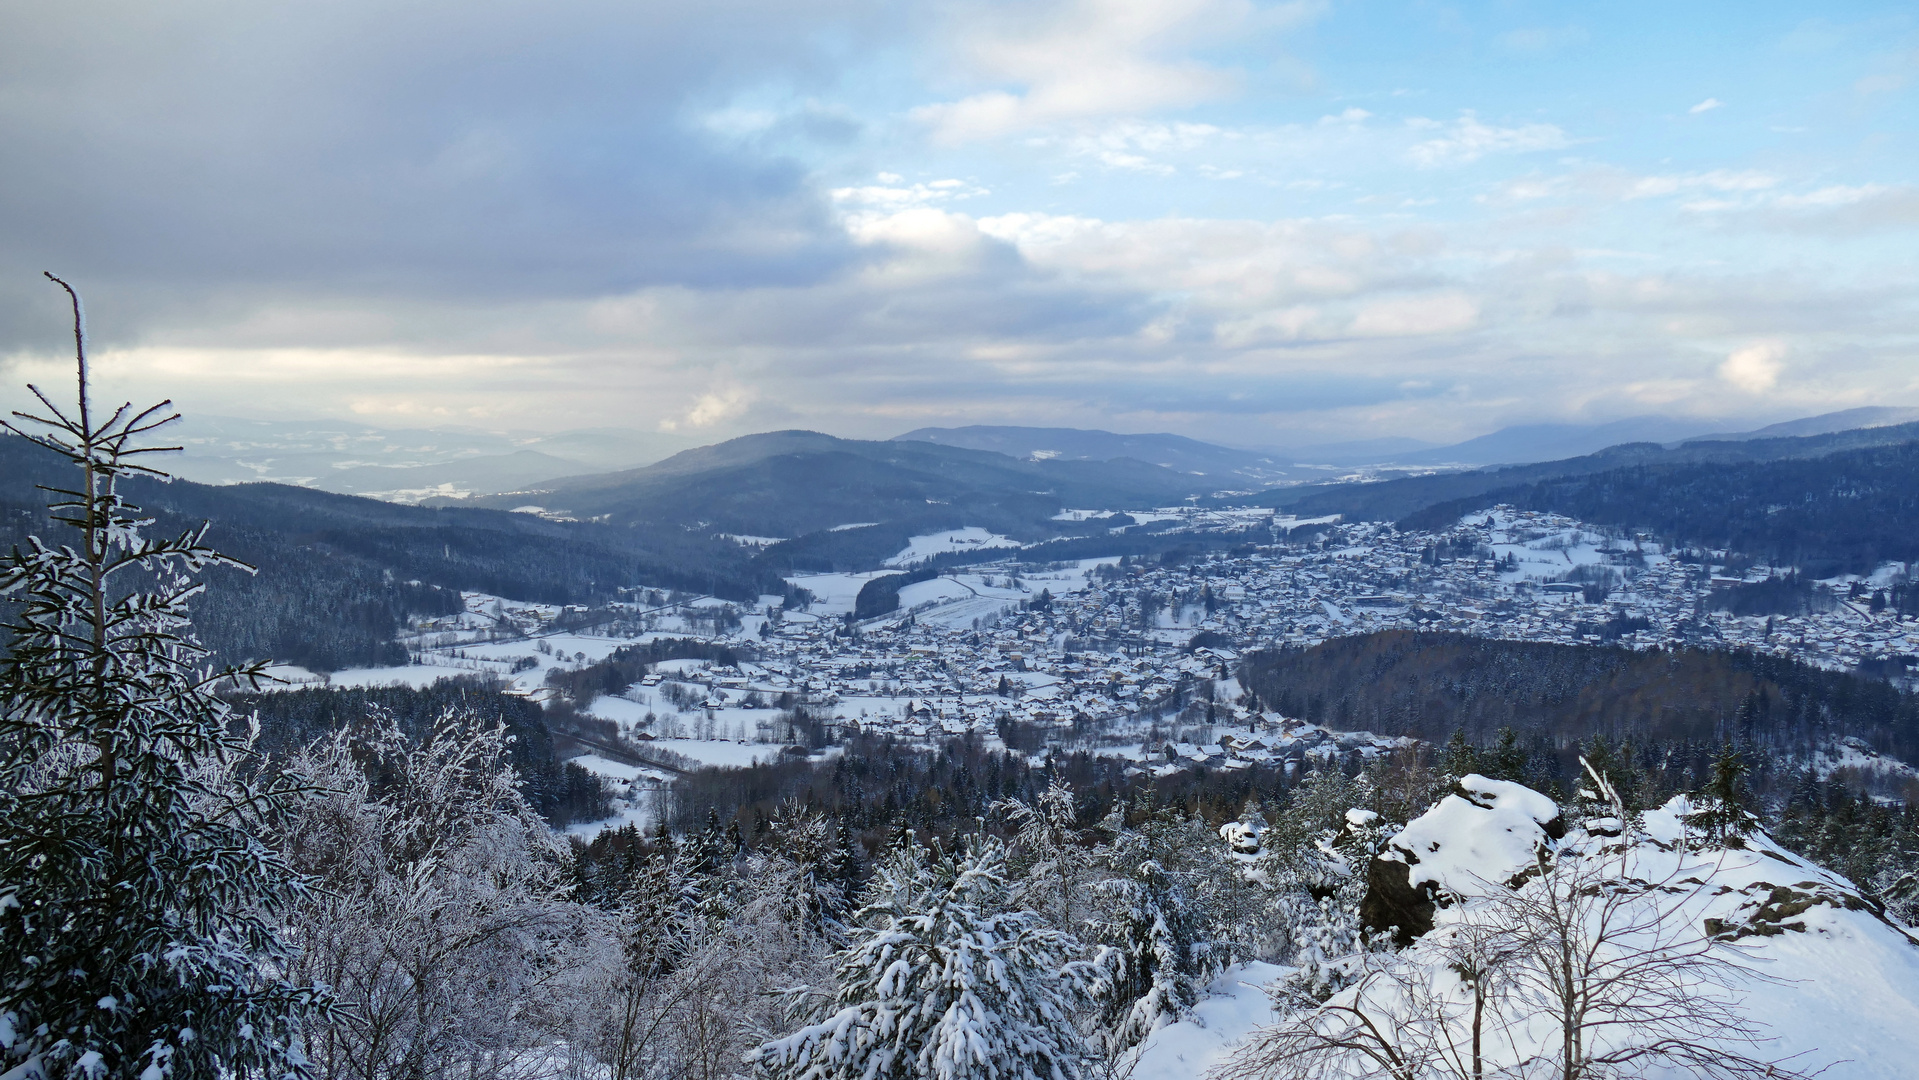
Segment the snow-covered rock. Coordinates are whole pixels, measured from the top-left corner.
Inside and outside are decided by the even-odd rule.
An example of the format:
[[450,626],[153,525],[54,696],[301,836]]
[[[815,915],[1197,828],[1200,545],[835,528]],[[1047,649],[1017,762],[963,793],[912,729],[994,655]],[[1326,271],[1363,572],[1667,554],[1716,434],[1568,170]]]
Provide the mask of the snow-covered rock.
[[1432,928],[1434,910],[1456,899],[1484,895],[1488,888],[1505,887],[1535,868],[1554,840],[1566,834],[1557,805],[1549,798],[1518,784],[1471,774],[1458,781],[1455,791],[1393,837],[1368,869],[1368,894],[1361,909],[1362,923],[1374,932],[1393,931],[1402,946]]
[[[1251,996],[1251,967],[1221,981],[1188,1021],[1158,1031],[1140,1050],[1134,1080],[1188,1080],[1249,1045],[1278,1046],[1275,1034],[1322,1022],[1322,1031],[1353,1033],[1359,1016],[1371,1026],[1348,1044],[1322,1046],[1316,1053],[1353,1055],[1369,1038],[1390,1045],[1408,1061],[1469,1046],[1475,1015],[1486,1024],[1486,1075],[1518,1075],[1557,1059],[1563,1035],[1549,986],[1561,970],[1555,941],[1570,945],[1589,975],[1580,987],[1600,1010],[1587,1018],[1587,1053],[1630,1052],[1666,1037],[1665,1054],[1703,1054],[1691,1064],[1655,1053],[1630,1058],[1629,1075],[1669,1080],[1702,1074],[1696,1061],[1733,1062],[1779,1063],[1781,1076],[1817,1074],[1830,1080],[1903,1080],[1919,1060],[1919,938],[1851,882],[1781,849],[1761,831],[1713,844],[1690,822],[1700,809],[1683,796],[1630,820],[1596,819],[1566,828],[1550,799],[1519,786],[1469,776],[1458,790],[1393,838],[1373,867],[1394,870],[1398,888],[1429,903],[1430,925],[1401,950],[1352,957],[1353,982],[1322,1005],[1283,1016]],[[1231,1075],[1371,1075],[1358,1058],[1314,1072],[1300,1059]],[[1629,990],[1645,1017],[1624,1024],[1605,1002]],[[1493,964],[1482,1000],[1462,970]],[[1452,1075],[1433,1057],[1433,1068],[1408,1075]]]

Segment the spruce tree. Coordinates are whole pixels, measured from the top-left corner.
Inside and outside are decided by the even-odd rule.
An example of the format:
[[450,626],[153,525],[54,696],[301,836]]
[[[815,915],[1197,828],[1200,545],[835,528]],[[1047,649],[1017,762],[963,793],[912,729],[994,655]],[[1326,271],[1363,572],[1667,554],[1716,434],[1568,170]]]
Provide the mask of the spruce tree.
[[52,489],[51,520],[72,530],[65,545],[32,538],[0,559],[0,594],[9,606],[10,648],[0,663],[0,1072],[23,1077],[289,1076],[306,1071],[295,1043],[301,1018],[323,1004],[320,993],[280,978],[288,951],[276,917],[298,893],[299,881],[266,841],[299,790],[297,778],[283,774],[242,780],[250,741],[233,733],[227,706],[212,691],[224,679],[256,680],[260,669],[196,670],[205,653],[185,631],[197,573],[212,565],[242,566],[205,546],[205,525],[173,538],[147,538],[145,520],[119,489],[128,477],[165,475],[143,465],[147,436],[175,418],[167,402],[139,412],[125,405],[102,417],[90,403],[83,310],[77,292],[49,274],[71,296],[78,372],[78,402],[65,411],[32,386],[45,415],[17,413],[0,427],[70,461],[79,473],[72,489]]
[[1238,879],[1217,848],[1217,834],[1199,822],[1178,820],[1165,810],[1149,813],[1139,829],[1125,829],[1109,818],[1115,838],[1103,859],[1111,876],[1097,883],[1092,894],[1101,914],[1089,926],[1093,937],[1103,948],[1095,967],[1099,975],[1093,986],[1108,1052],[1136,1047],[1156,1030],[1181,1018],[1200,998],[1209,982],[1237,958],[1237,942],[1223,939],[1221,926],[1213,916],[1230,898],[1206,894],[1210,885],[1202,860]]
[[940,856],[924,865],[915,851],[899,850],[879,871],[869,903],[856,915],[851,943],[835,956],[835,993],[803,1004],[798,1012],[813,1023],[758,1048],[748,1058],[761,1075],[791,1080],[1077,1080],[1082,1055],[1072,1017],[1081,966],[1070,962],[1077,943],[1030,912],[1009,911],[1004,848],[987,838],[966,856]]
[[1709,842],[1729,847],[1743,847],[1742,837],[1752,830],[1755,822],[1752,814],[1745,808],[1746,796],[1744,777],[1749,768],[1738,751],[1729,740],[1713,763],[1711,776],[1702,792],[1702,808],[1688,816],[1688,823],[1701,828]]
[[1455,780],[1480,771],[1479,751],[1467,738],[1463,728],[1456,728],[1440,753],[1443,771]]

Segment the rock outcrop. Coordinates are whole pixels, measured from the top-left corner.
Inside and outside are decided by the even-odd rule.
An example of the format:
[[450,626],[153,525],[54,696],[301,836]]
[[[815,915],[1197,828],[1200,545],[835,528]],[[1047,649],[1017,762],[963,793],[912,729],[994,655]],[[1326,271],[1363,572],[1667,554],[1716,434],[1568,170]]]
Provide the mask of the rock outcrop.
[[1402,947],[1432,928],[1436,909],[1462,897],[1483,895],[1488,887],[1509,887],[1534,872],[1566,829],[1556,804],[1549,798],[1518,784],[1473,774],[1459,780],[1454,791],[1392,838],[1367,868],[1367,890],[1360,907],[1361,924],[1374,933],[1390,933]]

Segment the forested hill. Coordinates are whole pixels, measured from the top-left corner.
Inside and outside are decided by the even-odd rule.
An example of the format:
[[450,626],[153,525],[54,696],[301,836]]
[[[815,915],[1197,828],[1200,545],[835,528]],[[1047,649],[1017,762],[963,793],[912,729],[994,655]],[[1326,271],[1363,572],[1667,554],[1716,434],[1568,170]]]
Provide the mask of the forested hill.
[[1649,464],[1498,489],[1432,506],[1408,516],[1400,524],[1412,528],[1443,528],[1468,513],[1500,503],[1563,514],[1587,522],[1651,532],[1671,542],[1732,550],[1778,566],[1794,566],[1810,577],[1869,572],[1882,562],[1919,560],[1919,441],[1841,452],[1813,459],[1703,464]]
[[1638,743],[1716,745],[1729,739],[1776,754],[1802,756],[1845,736],[1856,736],[1905,761],[1919,761],[1919,697],[1864,676],[1823,670],[1791,660],[1736,651],[1652,650],[1500,640],[1456,634],[1394,630],[1331,640],[1311,648],[1256,653],[1244,661],[1242,681],[1265,705],[1291,716],[1335,727],[1443,741],[1459,729],[1473,742],[1491,742],[1502,727],[1540,736],[1563,748],[1595,735]]
[[[557,522],[493,510],[409,507],[276,484],[216,486],[134,480],[123,487],[130,499],[156,517],[158,530],[178,532],[211,521],[210,542],[259,569],[253,576],[219,568],[208,575],[208,589],[194,604],[196,634],[224,660],[275,659],[319,670],[406,662],[393,637],[407,615],[436,615],[458,610],[461,588],[548,603],[588,603],[612,597],[622,586],[665,586],[747,600],[781,585],[736,545],[676,528]],[[57,543],[67,529],[47,522],[45,486],[72,486],[71,469],[17,436],[0,437],[0,545],[19,544],[31,533]]]
[[1695,441],[1670,449],[1654,443],[1629,443],[1577,458],[1503,468],[1399,478],[1368,483],[1280,488],[1241,500],[1255,505],[1274,506],[1303,517],[1339,514],[1350,520],[1403,520],[1434,507],[1493,505],[1486,497],[1557,479],[1595,475],[1635,468],[1703,468],[1814,459],[1911,443],[1919,439],[1918,423],[1807,436],[1735,441]]
[[482,505],[510,508],[517,503],[533,503],[574,516],[625,524],[638,521],[667,522],[740,534],[792,538],[858,522],[915,522],[932,529],[974,524],[1033,540],[1060,533],[1063,527],[1050,518],[1068,506],[1123,509],[1166,504],[1217,486],[1215,482],[1140,461],[1021,460],[999,453],[917,442],[847,440],[803,430],[748,436],[682,453],[644,469],[555,481],[527,491],[480,500]]

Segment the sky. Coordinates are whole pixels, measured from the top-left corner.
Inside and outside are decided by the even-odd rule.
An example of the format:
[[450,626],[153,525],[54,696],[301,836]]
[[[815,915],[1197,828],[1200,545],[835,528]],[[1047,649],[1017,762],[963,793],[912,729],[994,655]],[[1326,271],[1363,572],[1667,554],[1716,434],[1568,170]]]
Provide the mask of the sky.
[[1919,14],[1909,3],[1432,3],[1421,0],[937,0],[909,5],[868,0],[461,0],[0,2],[0,402],[19,403],[26,381],[61,384],[70,360],[62,295],[38,275],[52,269],[86,293],[101,392],[224,415],[540,430],[616,427],[704,442],[781,427],[881,438],[920,426],[987,423],[1168,431],[1235,445],[1278,448],[1399,435],[1446,443],[1521,422],[1594,423],[1647,414],[1699,419],[1703,430],[1877,404],[1919,404]]

